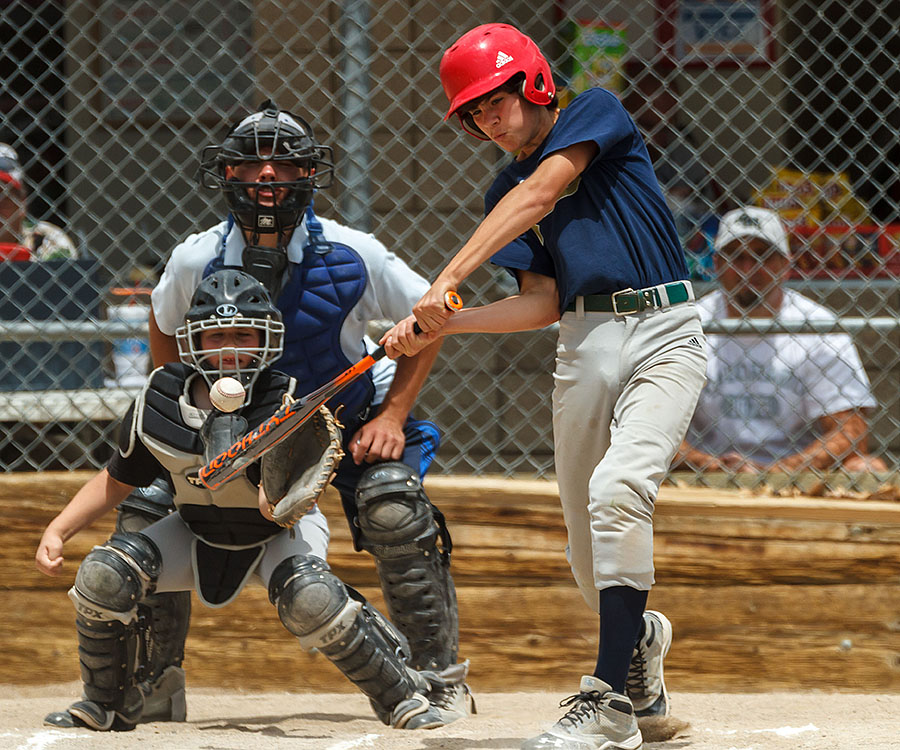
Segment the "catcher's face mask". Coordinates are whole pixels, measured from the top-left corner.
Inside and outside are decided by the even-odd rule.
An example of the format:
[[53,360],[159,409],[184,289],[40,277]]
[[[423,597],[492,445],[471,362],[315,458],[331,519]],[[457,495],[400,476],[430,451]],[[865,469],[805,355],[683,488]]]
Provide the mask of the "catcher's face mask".
[[198,370],[210,386],[219,379],[226,376],[234,377],[242,383],[249,394],[260,372],[282,355],[284,327],[281,322],[269,319],[248,319],[236,318],[227,321],[212,319],[188,322],[176,332],[180,360]]
[[175,337],[181,361],[199,371],[210,386],[221,377],[230,376],[239,380],[247,391],[249,400],[252,386],[261,371],[279,358],[283,350],[284,328],[279,311],[273,306],[267,290],[257,279],[237,269],[221,269],[203,279],[195,291],[183,325],[176,330]]

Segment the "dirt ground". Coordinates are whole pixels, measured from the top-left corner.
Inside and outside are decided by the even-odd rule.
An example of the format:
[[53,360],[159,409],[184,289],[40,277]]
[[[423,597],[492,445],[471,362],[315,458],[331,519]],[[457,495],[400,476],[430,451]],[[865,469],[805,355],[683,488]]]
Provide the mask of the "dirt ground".
[[[476,695],[478,715],[437,730],[416,732],[393,731],[376,720],[362,695],[350,694],[242,693],[188,688],[188,722],[145,724],[130,733],[96,733],[83,729],[61,730],[41,725],[44,714],[65,707],[79,692],[78,682],[37,687],[0,685],[0,750],[119,750],[134,743],[147,750],[288,750],[517,750],[522,740],[537,733],[562,715],[556,703],[566,695],[554,693],[491,693]],[[900,695],[805,693],[733,694],[674,693],[672,717],[664,722],[644,726],[644,750],[896,750],[900,745]]]

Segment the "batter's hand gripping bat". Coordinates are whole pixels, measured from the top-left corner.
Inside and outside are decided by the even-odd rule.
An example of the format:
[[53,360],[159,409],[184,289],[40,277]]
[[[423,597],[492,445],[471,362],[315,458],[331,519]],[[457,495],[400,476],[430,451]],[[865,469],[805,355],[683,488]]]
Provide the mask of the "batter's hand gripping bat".
[[[312,392],[283,406],[265,421],[211,460],[199,470],[198,476],[201,483],[210,490],[215,490],[251,463],[265,454],[313,415],[320,407],[386,355],[382,345],[355,364]],[[462,308],[462,298],[454,291],[448,291],[443,299],[448,310],[456,311]],[[416,334],[422,331],[416,323],[414,327]]]

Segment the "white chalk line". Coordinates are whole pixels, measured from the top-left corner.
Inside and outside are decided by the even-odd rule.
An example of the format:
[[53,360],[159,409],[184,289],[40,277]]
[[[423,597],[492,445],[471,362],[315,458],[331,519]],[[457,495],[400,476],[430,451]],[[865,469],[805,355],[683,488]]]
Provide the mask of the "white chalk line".
[[377,734],[368,734],[358,738],[339,742],[326,748],[326,750],[353,750],[357,748],[374,747],[375,740],[381,737]]
[[722,730],[707,728],[706,731],[708,732],[726,736],[744,733],[752,734],[773,733],[779,736],[785,737],[789,737],[808,732],[814,732],[819,731],[818,727],[811,723],[801,727],[792,727],[788,726],[777,728],[754,729],[746,730]]
[[6,737],[27,738],[24,744],[17,745],[16,750],[45,750],[53,745],[58,741],[68,739],[89,739],[92,735],[81,733],[77,734],[56,730],[42,730],[28,737],[25,734],[8,732],[0,733],[0,737]]

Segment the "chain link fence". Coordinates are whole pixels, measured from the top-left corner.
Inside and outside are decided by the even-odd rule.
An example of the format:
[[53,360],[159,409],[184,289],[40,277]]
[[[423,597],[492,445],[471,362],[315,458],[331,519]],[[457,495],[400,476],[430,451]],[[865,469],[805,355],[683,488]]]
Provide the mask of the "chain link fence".
[[[446,107],[438,76],[438,61],[451,40],[478,23],[512,22],[539,42],[552,64],[565,102],[582,89],[598,84],[617,91],[643,132],[686,248],[697,292],[714,293],[720,285],[712,244],[720,218],[730,209],[751,204],[777,209],[789,227],[792,252],[785,287],[832,311],[809,320],[767,309],[763,317],[715,313],[707,326],[712,346],[768,352],[712,380],[720,416],[693,425],[697,451],[727,427],[766,443],[779,431],[777,409],[798,429],[781,436],[783,452],[793,456],[818,439],[830,457],[786,467],[834,482],[861,452],[883,461],[863,467],[897,471],[900,452],[900,290],[900,74],[894,53],[900,42],[900,4],[889,0],[652,0],[481,2],[474,0],[354,0],[310,2],[279,0],[86,0],[0,3],[3,75],[0,79],[1,140],[14,148],[23,167],[28,221],[15,225],[17,192],[4,181],[0,310],[0,462],[5,470],[100,467],[109,455],[116,425],[146,367],[146,295],[177,241],[224,218],[224,206],[194,180],[201,147],[221,140],[229,124],[268,97],[313,121],[319,140],[336,148],[337,184],[315,198],[318,212],[372,232],[431,279],[481,218],[483,192],[507,157],[493,145],[478,143],[441,119]],[[438,424],[444,434],[437,472],[539,477],[553,473],[550,409],[555,332],[539,332],[448,340],[416,410]],[[750,465],[719,460],[731,444],[725,440],[682,466],[688,477],[709,482],[713,471],[733,481]],[[485,266],[460,289],[468,305],[483,303],[511,292],[512,283],[503,271]],[[827,362],[856,356],[865,380],[855,402]],[[733,265],[745,282],[766,269],[765,258]],[[837,411],[863,417],[863,434],[829,418]],[[803,370],[814,385],[802,399],[793,390]],[[815,350],[813,371],[795,353]],[[63,227],[75,250],[45,224]],[[31,260],[16,260],[16,244],[28,248]],[[758,382],[735,393],[741,378]]]

